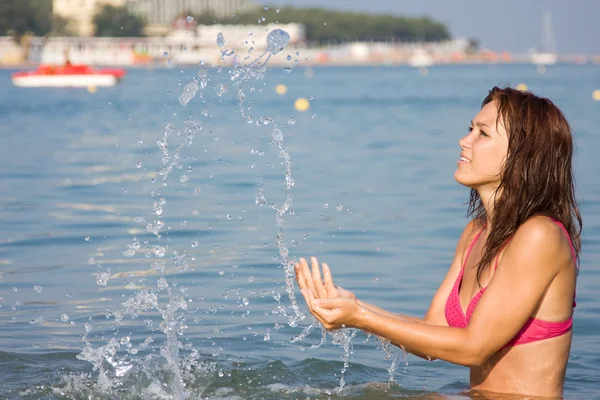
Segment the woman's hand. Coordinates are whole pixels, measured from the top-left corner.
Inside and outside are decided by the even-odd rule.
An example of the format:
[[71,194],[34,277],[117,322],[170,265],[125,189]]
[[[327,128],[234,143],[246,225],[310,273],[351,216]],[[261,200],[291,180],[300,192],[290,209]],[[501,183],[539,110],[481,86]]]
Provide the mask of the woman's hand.
[[303,289],[302,293],[306,301],[310,311],[327,330],[331,330],[350,327],[356,327],[356,323],[361,312],[367,311],[360,306],[356,299],[346,298],[343,297],[318,299],[313,296],[312,292]]
[[334,284],[332,278],[330,269],[326,263],[322,263],[323,273],[323,280],[322,280],[318,262],[315,257],[311,257],[312,273],[305,258],[300,258],[299,263],[295,265],[296,278],[301,290],[310,290],[313,294],[315,298],[334,298],[341,297],[356,300],[354,293]]
[[352,292],[336,286],[333,283],[330,270],[326,263],[322,263],[324,279],[322,280],[318,262],[315,257],[311,257],[312,271],[310,269],[305,259],[301,258],[299,263],[296,266],[296,278],[301,289],[301,291],[310,311],[327,330],[350,326],[360,308],[355,296]]

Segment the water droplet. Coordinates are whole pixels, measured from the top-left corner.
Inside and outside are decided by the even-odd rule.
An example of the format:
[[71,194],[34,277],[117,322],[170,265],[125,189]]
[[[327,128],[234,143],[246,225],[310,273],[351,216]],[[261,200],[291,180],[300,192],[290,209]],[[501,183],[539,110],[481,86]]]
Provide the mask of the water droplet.
[[64,313],[62,315],[61,313],[60,319],[62,322],[66,322],[70,319],[69,318],[68,314]]
[[180,182],[183,183],[187,182],[189,179],[188,175],[182,175],[180,178]]
[[187,16],[186,20],[188,23],[192,23],[194,19],[192,16]]
[[86,242],[88,242],[92,239],[88,236],[86,236],[85,239]]
[[277,127],[276,126],[273,130],[272,134],[272,138],[274,141],[279,143],[283,141],[283,134],[281,130]]
[[249,306],[249,302],[248,298],[243,298],[242,301],[243,305],[247,306],[248,304]]
[[276,9],[276,13],[279,13],[280,11],[280,9]]
[[233,219],[232,215],[228,214],[227,213],[226,219],[228,220],[232,220]]
[[294,125],[296,122],[295,118],[291,117],[288,120],[288,125]]
[[107,283],[110,276],[110,271],[108,271],[106,272],[97,273],[96,275],[97,279],[96,278],[97,285],[102,286],[107,286]]
[[373,278],[373,280],[376,284],[378,282],[378,278]]
[[195,194],[193,195],[199,195],[201,193],[201,189],[199,188],[195,188],[193,193]]
[[221,371],[219,371],[218,374],[219,377],[223,377],[224,375],[225,374]]
[[191,247],[196,247],[200,244],[199,243],[198,241],[191,241]]
[[276,54],[285,48],[290,41],[290,37],[288,33],[280,29],[275,29],[269,33],[266,40],[267,42],[267,51],[272,54]]
[[338,206],[336,208],[337,211],[340,212],[342,211],[344,207],[340,204],[338,204]]
[[36,284],[33,288],[34,292],[39,293],[40,293],[44,290],[43,289],[41,286],[37,285]]
[[223,95],[228,92],[228,86],[224,84],[220,84],[216,86],[217,91],[217,95],[220,97]]
[[179,99],[181,105],[183,106],[187,106],[187,105],[195,96],[199,88],[198,78],[194,78],[192,81],[185,86],[181,95]]
[[254,282],[255,280],[256,279],[252,276],[251,276],[248,278],[249,282]]
[[142,161],[138,161],[136,164],[136,168],[138,168],[138,169],[142,167],[143,163],[142,165]]
[[263,206],[267,204],[264,195],[262,188],[257,195],[255,200],[255,204],[259,206]]
[[163,54],[164,57],[167,57],[168,56],[168,52],[165,51]]
[[268,5],[267,7],[266,5],[264,8],[265,11],[269,9]]
[[165,278],[164,277],[160,277],[157,282],[157,286],[159,290],[163,290],[167,288],[168,286],[168,284]]
[[166,252],[166,251],[165,247],[160,246],[156,246],[154,250],[155,255],[160,258],[164,257]]
[[289,61],[293,60],[292,59],[292,56],[290,55],[289,55],[285,58]]
[[224,47],[226,42],[222,32],[219,32],[217,36],[216,43],[219,47]]

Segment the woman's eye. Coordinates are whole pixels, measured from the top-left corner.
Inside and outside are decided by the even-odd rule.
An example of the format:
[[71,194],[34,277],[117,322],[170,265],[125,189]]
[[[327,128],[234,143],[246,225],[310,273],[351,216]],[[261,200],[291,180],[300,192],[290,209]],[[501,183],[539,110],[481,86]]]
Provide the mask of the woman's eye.
[[485,136],[483,137],[488,137],[488,136],[485,132],[481,131],[480,130],[480,135]]

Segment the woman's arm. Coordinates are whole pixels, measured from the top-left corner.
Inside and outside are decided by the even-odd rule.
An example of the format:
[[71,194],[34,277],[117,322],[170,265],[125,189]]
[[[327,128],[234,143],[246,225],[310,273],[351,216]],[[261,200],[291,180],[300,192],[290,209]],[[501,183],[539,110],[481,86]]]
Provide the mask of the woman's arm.
[[391,342],[412,352],[466,366],[479,366],[515,336],[536,309],[546,290],[559,271],[559,263],[555,262],[559,258],[561,247],[561,232],[549,221],[542,219],[532,219],[523,224],[517,231],[506,249],[492,281],[481,298],[466,329],[412,322],[376,313],[362,306],[355,300],[340,298],[315,298],[310,291],[304,290],[303,293],[311,311],[327,329],[336,329],[342,326],[355,327],[387,339]]
[[390,312],[371,304],[365,302],[359,299],[356,299],[357,303],[361,306],[375,313],[385,316],[393,318],[399,318],[408,321],[416,323],[427,323],[423,318],[401,314]]
[[[312,272],[304,258],[301,258],[296,266],[296,278],[301,290],[309,290],[313,295],[315,299],[341,297],[356,300],[358,304],[366,309],[378,314],[408,322],[444,326],[448,326],[445,317],[445,304],[456,279],[461,269],[465,250],[476,232],[475,222],[470,221],[464,229],[456,247],[453,261],[445,278],[438,289],[427,312],[423,318],[390,312],[369,303],[360,300],[351,292],[333,284],[331,272],[327,264],[322,263],[323,275],[322,281],[318,260],[311,256]],[[422,358],[431,360],[432,358],[413,349],[391,342],[404,350]]]

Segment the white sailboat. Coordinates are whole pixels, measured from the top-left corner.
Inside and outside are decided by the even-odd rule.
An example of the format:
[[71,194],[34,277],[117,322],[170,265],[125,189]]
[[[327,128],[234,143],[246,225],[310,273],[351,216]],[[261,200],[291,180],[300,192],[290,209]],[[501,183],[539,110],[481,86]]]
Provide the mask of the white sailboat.
[[557,61],[556,44],[552,33],[551,16],[550,12],[545,12],[543,22],[543,32],[541,49],[533,52],[531,58],[532,63],[539,67],[542,66],[555,64]]

